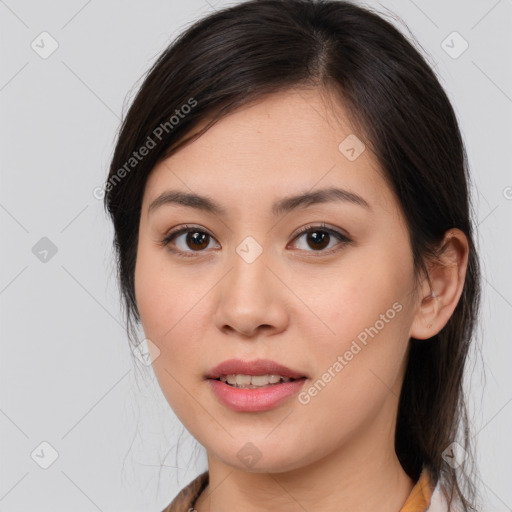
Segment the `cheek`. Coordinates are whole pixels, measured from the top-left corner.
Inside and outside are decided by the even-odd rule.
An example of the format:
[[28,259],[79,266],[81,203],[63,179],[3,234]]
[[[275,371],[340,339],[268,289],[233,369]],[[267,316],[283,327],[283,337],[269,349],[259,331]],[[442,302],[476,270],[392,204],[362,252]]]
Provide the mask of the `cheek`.
[[154,341],[159,341],[169,327],[169,323],[172,319],[168,314],[174,310],[174,305],[173,295],[169,293],[166,281],[166,274],[159,263],[157,259],[151,256],[150,252],[139,247],[135,271],[135,294],[138,308],[146,336],[150,338],[154,336]]
[[322,432],[332,432],[331,442],[346,442],[360,431],[362,425],[370,425],[384,407],[396,406],[399,395],[407,347],[406,310],[399,301],[392,301],[393,297],[378,297],[368,289],[360,287],[354,290],[331,295],[328,308],[331,313],[329,323],[334,333],[320,337],[306,336],[310,343],[308,350],[315,360],[315,374],[299,398],[304,414],[311,418],[316,417],[321,418]]
[[184,319],[184,314],[188,304],[191,303],[188,309],[192,307],[194,295],[194,288],[182,272],[178,271],[172,264],[166,250],[156,249],[150,246],[149,242],[143,241],[139,244],[135,272],[135,294],[142,324],[147,335],[151,334],[159,343],[163,343],[174,331],[180,327],[180,317]]
[[145,337],[157,346],[160,353],[158,358],[154,360],[153,366],[157,375],[162,373],[164,364],[168,371],[174,373],[175,361],[182,360],[186,354],[183,353],[190,344],[172,340],[181,340],[190,333],[189,319],[185,313],[186,305],[189,301],[188,296],[183,293],[183,279],[175,272],[171,273],[169,266],[164,257],[149,248],[139,246],[135,274],[135,295]]
[[318,404],[327,407],[329,403],[345,407],[361,408],[361,404],[370,404],[384,399],[385,395],[400,382],[399,377],[403,366],[408,345],[408,330],[412,321],[408,298],[412,280],[412,261],[406,251],[401,254],[390,249],[372,247],[365,251],[359,251],[357,257],[347,257],[336,271],[330,273],[330,278],[316,276],[315,283],[303,279],[301,293],[308,297],[308,306],[315,315],[304,315],[302,329],[309,334],[304,338],[310,341],[309,352],[315,354],[316,378],[321,380],[317,386],[320,390]]
[[182,292],[186,284],[178,272],[170,272],[168,262],[162,261],[161,256],[148,250],[141,249],[138,255],[135,276],[136,299],[145,336],[157,347],[157,357],[153,360],[152,367],[163,394],[174,412],[180,417],[187,418],[187,412],[190,407],[190,393],[194,396],[197,391],[192,388],[199,381],[193,374],[194,368],[197,368],[197,357],[198,351],[197,342],[190,337],[194,330],[194,300],[186,293]]
[[172,376],[181,381],[195,379],[194,369],[198,368],[197,357],[205,349],[201,345],[202,337],[196,334],[205,328],[204,323],[211,316],[204,309],[207,303],[203,298],[209,283],[197,284],[197,273],[191,269],[185,270],[173,265],[165,251],[156,251],[151,248],[140,247],[135,272],[135,294],[145,336],[157,346],[160,352],[159,357],[152,363],[158,378],[163,378],[166,386],[174,387]]
[[[372,247],[365,251],[355,251],[346,258],[340,260],[340,264],[328,269],[325,273],[300,278],[300,288],[296,294],[307,298],[307,304],[313,314],[303,315],[310,332],[314,329],[320,342],[327,346],[332,345],[341,350],[348,343],[359,335],[363,342],[368,329],[376,326],[379,333],[394,331],[408,321],[407,315],[400,313],[405,310],[406,302],[412,282],[412,264],[405,258],[399,259],[390,251],[386,257],[386,251],[382,248]],[[380,255],[377,259],[375,253]]]

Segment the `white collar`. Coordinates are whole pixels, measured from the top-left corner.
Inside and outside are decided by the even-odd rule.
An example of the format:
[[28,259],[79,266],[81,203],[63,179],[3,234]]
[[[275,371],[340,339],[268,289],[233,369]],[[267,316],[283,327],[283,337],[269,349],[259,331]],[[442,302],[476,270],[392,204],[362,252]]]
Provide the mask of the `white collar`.
[[[448,512],[448,504],[447,500],[442,491],[440,480],[434,489],[429,507],[427,508],[425,512]],[[452,502],[452,507],[450,512],[462,512],[455,502]]]

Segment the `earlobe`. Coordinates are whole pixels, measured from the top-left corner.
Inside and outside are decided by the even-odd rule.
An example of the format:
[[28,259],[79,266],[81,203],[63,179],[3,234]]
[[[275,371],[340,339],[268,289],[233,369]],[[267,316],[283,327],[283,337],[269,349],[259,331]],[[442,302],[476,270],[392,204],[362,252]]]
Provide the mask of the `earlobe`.
[[429,339],[442,330],[455,310],[463,290],[467,266],[469,248],[467,238],[460,229],[450,229],[445,234],[441,243],[438,259],[429,266],[428,275],[423,281],[416,308],[416,313],[411,326],[410,337],[417,339]]

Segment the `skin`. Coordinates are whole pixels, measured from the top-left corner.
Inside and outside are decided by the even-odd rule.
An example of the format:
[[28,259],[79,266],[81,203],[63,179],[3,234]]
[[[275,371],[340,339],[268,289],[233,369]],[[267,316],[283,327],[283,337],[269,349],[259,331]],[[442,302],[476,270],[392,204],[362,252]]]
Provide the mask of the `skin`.
[[[394,450],[395,421],[410,337],[428,339],[445,326],[461,295],[467,261],[467,240],[459,230],[450,230],[445,238],[444,264],[430,267],[435,298],[427,298],[432,290],[424,278],[415,289],[412,254],[406,224],[397,200],[384,179],[378,161],[367,147],[355,161],[349,161],[337,147],[350,134],[355,134],[341,105],[334,105],[321,89],[291,89],[248,104],[226,117],[193,142],[157,165],[149,176],[143,195],[135,276],[136,298],[145,334],[159,350],[152,366],[166,399],[186,429],[207,449],[210,483],[194,505],[197,512],[234,510],[257,511],[399,511],[415,484],[402,469]],[[254,413],[230,411],[216,399],[204,374],[223,360],[269,358],[309,376],[305,389],[319,379],[365,328],[372,326],[398,301],[402,309],[380,329],[325,387],[304,406],[294,396],[272,410]],[[312,205],[275,217],[271,214],[271,203],[287,196],[334,185],[361,195],[371,208],[340,201]],[[209,196],[228,210],[224,216],[170,203],[147,213],[151,202],[169,188]],[[319,250],[307,235],[294,236],[298,228],[323,223],[352,240],[344,245],[332,234],[327,248]],[[168,231],[187,223],[208,234],[201,253],[181,235],[166,247],[161,244]],[[235,250],[248,235],[261,245],[262,255],[249,264]],[[262,455],[251,469],[236,455],[250,441]],[[191,258],[171,252],[170,247],[183,251]],[[333,247],[337,251],[323,256]]]

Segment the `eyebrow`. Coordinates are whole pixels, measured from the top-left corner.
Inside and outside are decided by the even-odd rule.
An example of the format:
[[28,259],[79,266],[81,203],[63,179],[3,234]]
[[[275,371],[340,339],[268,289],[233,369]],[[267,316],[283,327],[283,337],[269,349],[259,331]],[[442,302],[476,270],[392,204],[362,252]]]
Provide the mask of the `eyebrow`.
[[[272,215],[278,216],[301,207],[307,207],[311,205],[337,201],[345,202],[357,205],[365,208],[371,211],[371,206],[364,198],[357,194],[343,189],[335,188],[330,187],[318,190],[313,192],[309,191],[297,195],[286,197],[275,202],[272,206]],[[148,207],[148,213],[150,213],[163,205],[174,204],[193,208],[219,215],[227,215],[227,210],[209,197],[203,196],[193,193],[189,193],[176,190],[170,190],[163,193],[154,200]]]

